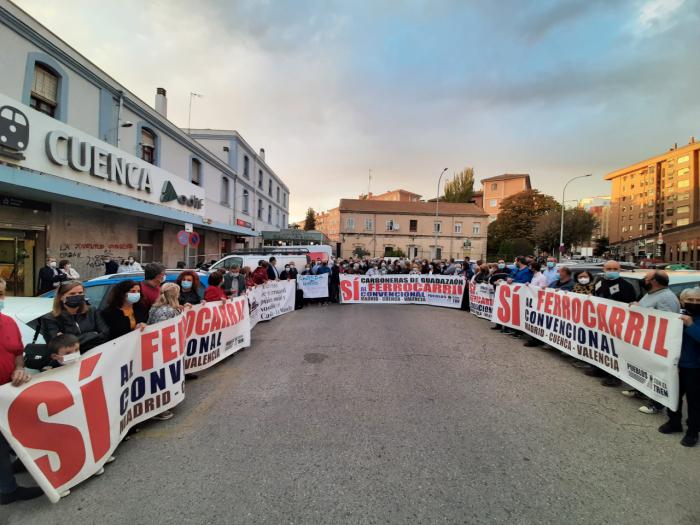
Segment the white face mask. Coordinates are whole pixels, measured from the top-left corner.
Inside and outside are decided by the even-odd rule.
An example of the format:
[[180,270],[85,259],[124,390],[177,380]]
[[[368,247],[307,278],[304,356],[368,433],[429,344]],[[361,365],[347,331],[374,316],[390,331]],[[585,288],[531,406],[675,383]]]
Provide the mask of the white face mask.
[[52,268],[56,268],[57,265],[56,261],[50,261],[48,264],[48,266]]
[[591,279],[584,277],[582,277],[578,279],[578,282],[583,285],[585,285],[589,284],[590,280]]
[[72,364],[79,361],[81,357],[81,355],[78,351],[73,353],[62,356],[62,364],[65,365]]

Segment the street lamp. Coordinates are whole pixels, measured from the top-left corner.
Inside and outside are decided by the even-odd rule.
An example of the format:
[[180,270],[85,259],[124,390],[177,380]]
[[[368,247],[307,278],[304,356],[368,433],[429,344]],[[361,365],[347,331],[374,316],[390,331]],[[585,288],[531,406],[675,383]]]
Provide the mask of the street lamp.
[[130,121],[123,121],[119,120],[119,124],[115,127],[111,128],[105,133],[104,140],[108,141],[109,136],[112,132],[116,130],[116,147],[119,148],[120,142],[120,128],[128,128],[133,126],[133,123]]
[[441,179],[443,175],[444,175],[448,168],[444,168],[439,177],[437,187],[436,211],[435,214],[435,222],[434,226],[435,232],[435,238],[434,255],[433,259],[437,259],[438,239],[438,222],[439,201],[439,197],[440,191],[439,191]]
[[189,102],[188,123],[188,135],[191,134],[191,115],[192,101],[193,97],[203,98],[203,95],[197,93],[191,92],[190,93]]
[[587,175],[578,176],[574,177],[568,181],[563,188],[562,199],[561,219],[560,236],[559,257],[559,261],[561,261],[561,258],[564,251],[563,235],[564,233],[564,218],[565,198],[565,194],[567,186],[573,181],[577,179],[584,178],[593,176],[591,174],[585,174]]

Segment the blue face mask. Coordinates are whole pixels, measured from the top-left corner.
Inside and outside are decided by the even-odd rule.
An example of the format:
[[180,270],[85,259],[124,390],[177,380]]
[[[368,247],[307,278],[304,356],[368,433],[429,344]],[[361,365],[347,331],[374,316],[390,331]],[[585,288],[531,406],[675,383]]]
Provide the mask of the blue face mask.
[[4,307],[4,299],[2,300],[0,300],[0,311],[2,311]]
[[619,278],[621,274],[617,271],[606,271],[604,277],[605,275],[605,279],[610,280],[615,280]]
[[507,266],[503,263],[499,263],[498,266],[499,269],[503,269]]
[[139,302],[141,295],[139,292],[130,292],[128,293],[127,294],[127,301],[132,304]]
[[192,288],[192,281],[182,281],[181,284],[182,289],[184,290],[188,290]]
[[549,268],[553,268],[555,264],[556,263],[549,261],[551,262],[547,262],[547,267]]

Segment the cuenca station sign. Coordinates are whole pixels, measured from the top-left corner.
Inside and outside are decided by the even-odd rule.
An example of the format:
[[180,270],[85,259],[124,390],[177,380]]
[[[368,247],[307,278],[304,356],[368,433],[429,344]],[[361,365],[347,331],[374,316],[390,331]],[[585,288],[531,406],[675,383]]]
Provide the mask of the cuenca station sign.
[[139,158],[18,102],[0,93],[0,156],[4,162],[102,189],[162,206],[204,216],[205,193],[203,189]]

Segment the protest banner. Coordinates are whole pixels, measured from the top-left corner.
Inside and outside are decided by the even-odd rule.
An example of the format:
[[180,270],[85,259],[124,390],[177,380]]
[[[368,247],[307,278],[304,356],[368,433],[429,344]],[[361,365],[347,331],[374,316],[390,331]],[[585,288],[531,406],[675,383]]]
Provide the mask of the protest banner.
[[302,290],[305,298],[326,298],[329,296],[328,291],[328,274],[312,275],[298,275],[297,278],[298,287]]
[[296,286],[294,280],[287,281],[269,281],[261,285],[257,285],[248,292],[248,298],[250,305],[250,320],[251,330],[258,322],[271,319],[289,312],[293,311],[295,307]]
[[469,282],[469,305],[471,313],[478,317],[491,320],[494,294],[494,289],[492,285],[483,283],[479,283]]
[[58,502],[61,493],[93,475],[102,467],[131,427],[179,404],[184,398],[184,374],[211,366],[250,342],[249,318],[246,298],[225,303],[199,305],[179,317],[137,330],[95,348],[84,354],[78,362],[34,375],[28,383],[18,387],[8,384],[0,387],[0,430],[29,472],[53,503]]
[[549,289],[543,289],[522,285],[501,284],[497,288],[494,300],[492,321],[524,332],[574,357],[606,371],[651,398],[668,407],[676,408],[679,394],[678,373],[677,367],[680,355],[683,327],[679,314],[634,306],[595,297]]
[[361,303],[366,304],[423,304],[455,308],[460,308],[465,282],[464,278],[458,276],[410,274],[406,275],[365,276],[361,275],[340,275],[341,302],[347,304]]

